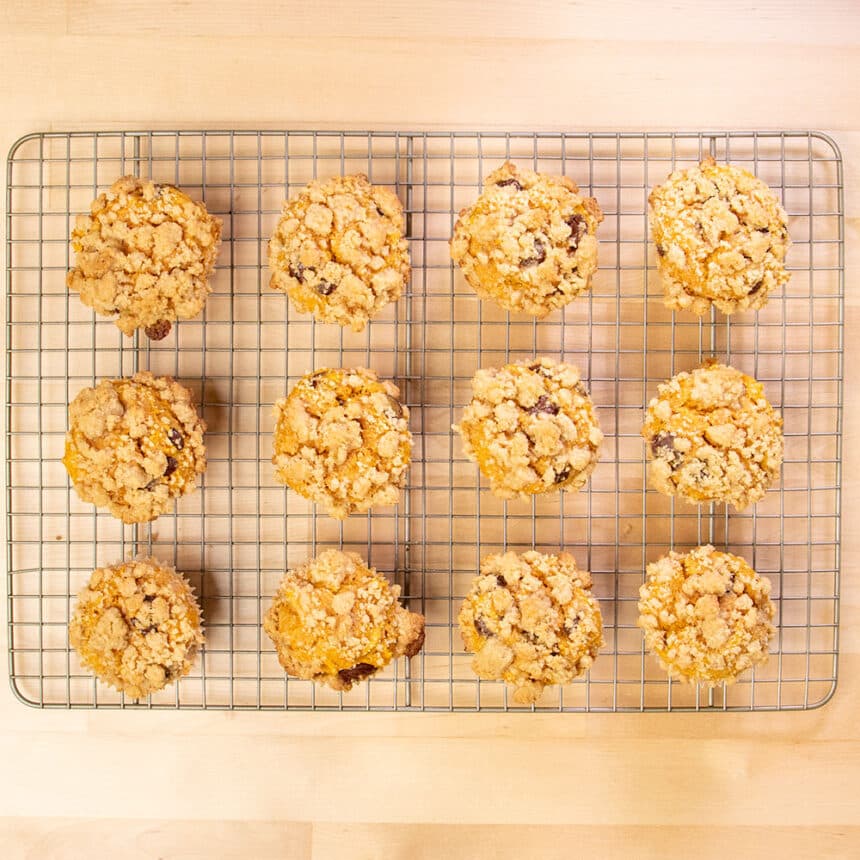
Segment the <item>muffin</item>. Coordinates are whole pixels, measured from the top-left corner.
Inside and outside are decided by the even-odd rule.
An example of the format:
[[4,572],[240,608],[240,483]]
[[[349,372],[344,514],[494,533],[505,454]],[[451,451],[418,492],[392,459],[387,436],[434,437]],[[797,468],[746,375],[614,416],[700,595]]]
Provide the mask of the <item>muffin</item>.
[[590,287],[590,280],[597,267],[598,243],[594,233],[603,216],[596,199],[581,195],[576,184],[567,177],[555,177],[516,167],[513,163],[507,162],[487,177],[481,194],[473,205],[462,210],[455,225],[450,245],[452,259],[462,270],[469,284],[481,298],[494,300],[505,310],[527,313],[540,318],[565,305]]
[[143,328],[150,339],[160,340],[168,335],[173,321],[193,318],[200,313],[211,290],[209,281],[220,244],[221,220],[209,214],[204,204],[192,200],[177,188],[126,175],[119,179],[93,202],[90,215],[78,215],[71,237],[77,265],[67,275],[67,288],[78,293],[82,302],[102,316],[115,317],[116,324],[124,334],[131,336],[137,328]]
[[286,572],[264,620],[264,629],[273,642],[280,662],[286,672],[301,679],[310,680],[341,691],[348,691],[355,684],[372,676],[399,657],[411,657],[418,653],[424,642],[424,616],[404,609],[398,601],[400,587],[391,584],[373,568],[368,567],[356,553],[327,550],[314,559]]
[[466,455],[477,463],[482,474],[489,480],[492,492],[501,499],[522,498],[559,489],[568,491],[581,489],[597,463],[603,438],[591,399],[576,367],[546,358],[538,358],[532,361],[479,370],[472,380],[473,397],[459,424],[452,426],[463,438]]
[[93,671],[100,680],[133,698],[140,698],[159,690],[188,674],[204,638],[201,629],[201,613],[189,583],[172,568],[151,558],[139,558],[131,561],[96,569],[79,595],[69,626],[69,642],[78,654],[83,665]]
[[195,490],[197,476],[206,470],[206,458],[203,437],[205,425],[196,412],[190,391],[169,377],[157,377],[143,370],[130,378],[103,380],[96,387],[83,389],[71,402],[63,463],[80,498],[103,508],[126,524],[151,521],[167,510],[172,499]]
[[306,498],[323,505],[333,518],[342,519],[355,512],[363,512],[374,506],[395,504],[406,481],[411,456],[412,438],[408,427],[409,409],[399,401],[399,391],[393,383],[380,380],[373,371],[363,368],[324,369],[305,375],[288,394],[275,404],[274,463],[277,479]]
[[790,277],[784,265],[789,243],[786,214],[770,187],[749,172],[726,164],[718,164],[709,156],[699,166],[673,172],[665,183],[654,188],[649,195],[651,229],[657,249],[657,262],[665,292],[665,304],[672,309],[687,309],[699,315],[706,314],[713,305],[726,314],[764,307],[770,293],[786,283]]
[[762,383],[732,367],[714,362],[689,372],[682,372],[658,387],[658,396],[649,402],[642,431],[650,461],[648,471],[650,486],[666,495],[677,496],[691,503],[724,502],[740,510],[761,499],[779,473],[783,457],[782,419],[766,399]]
[[538,700],[546,686],[571,682],[591,667],[603,642],[601,612],[590,591],[592,583],[589,572],[579,570],[572,556],[566,553],[549,554],[531,551],[521,554],[510,552],[485,556],[479,571],[457,617],[466,650],[475,654],[472,667],[479,679],[503,680],[514,687],[514,700],[520,704],[532,704]]
[[370,184],[366,176],[358,174],[311,182],[296,198],[285,202],[282,215],[269,243],[270,288],[286,292],[297,311],[312,314],[321,322],[335,323],[359,332],[386,305],[400,298],[410,274],[408,246],[404,237],[405,223],[402,207],[396,195],[386,188]]
[[768,579],[760,576],[739,556],[718,551],[706,544],[684,554],[672,552],[647,567],[647,580],[640,589],[638,626],[643,630],[646,646],[670,675],[685,681],[702,683],[708,686],[734,682],[741,672],[768,659],[768,641],[773,634],[774,607],[769,597],[771,585]]

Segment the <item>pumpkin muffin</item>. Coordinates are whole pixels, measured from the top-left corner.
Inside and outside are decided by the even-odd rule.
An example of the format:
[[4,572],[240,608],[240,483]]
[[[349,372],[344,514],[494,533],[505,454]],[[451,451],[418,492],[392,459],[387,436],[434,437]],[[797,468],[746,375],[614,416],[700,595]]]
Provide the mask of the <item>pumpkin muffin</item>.
[[340,691],[349,691],[353,685],[374,675],[395,659],[417,655],[424,642],[424,616],[405,609],[399,602],[400,586],[393,585],[373,568],[368,567],[357,554],[330,549],[286,573],[264,619],[264,629],[274,643],[281,666],[291,675],[316,682]]

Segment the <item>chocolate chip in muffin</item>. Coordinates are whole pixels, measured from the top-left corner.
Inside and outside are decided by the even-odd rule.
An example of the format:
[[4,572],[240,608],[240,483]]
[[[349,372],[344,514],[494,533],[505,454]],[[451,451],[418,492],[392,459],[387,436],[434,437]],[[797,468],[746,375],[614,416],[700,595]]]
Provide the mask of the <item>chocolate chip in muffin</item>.
[[668,433],[659,433],[651,442],[651,448],[653,455],[666,461],[673,470],[679,465],[683,458],[683,454],[674,448],[675,435]]
[[505,187],[510,186],[514,187],[517,191],[521,191],[523,187],[517,179],[513,178],[509,178],[498,182],[495,184],[499,187]]
[[170,456],[167,456],[167,463],[164,474],[165,477],[168,477],[174,473],[178,467],[178,461],[174,458]]
[[488,638],[494,635],[492,631],[480,616],[474,619],[474,624],[475,628],[480,635]]
[[405,658],[411,658],[417,655],[423,646],[425,641],[426,631],[424,627],[422,627],[418,636],[410,643],[405,647],[404,654]]
[[544,244],[538,237],[534,241],[534,256],[522,259],[520,262],[520,267],[525,268],[538,265],[546,259],[546,252]]
[[165,338],[170,333],[172,325],[170,321],[164,320],[160,320],[155,323],[145,328],[145,334],[150,340],[159,341]]
[[291,264],[288,267],[289,274],[301,283],[304,283],[304,274],[306,267],[300,263]]
[[569,226],[572,232],[569,241],[569,250],[574,251],[577,249],[580,241],[587,231],[587,224],[583,216],[576,214],[567,219],[565,223]]
[[372,675],[377,671],[377,667],[367,663],[359,663],[348,669],[343,669],[338,672],[338,676],[345,682],[350,683],[362,680]]
[[656,455],[660,453],[662,449],[668,449],[673,450],[674,446],[674,435],[670,433],[659,433],[651,442],[652,452]]
[[158,629],[157,625],[151,624],[143,628],[143,623],[140,619],[136,618],[132,618],[132,624],[140,631],[143,636]]
[[322,378],[325,374],[327,370],[322,370],[312,373],[308,378],[308,383],[311,388],[317,389]]
[[675,451],[674,446],[675,436],[670,433],[661,433],[651,440],[651,445],[652,453],[656,456],[661,456],[674,459],[678,452]]
[[184,440],[181,433],[177,430],[175,428],[171,428],[168,433],[168,437],[172,443],[178,450],[182,450],[184,446]]
[[530,365],[529,364],[529,369],[546,377],[551,376],[551,370],[539,362],[536,362]]
[[336,290],[336,285],[324,279],[320,279],[314,288],[320,295],[327,296]]
[[389,405],[391,414],[388,415],[388,417],[396,417],[398,418],[403,416],[403,409],[401,404],[395,397],[388,396]]
[[557,415],[560,411],[558,406],[552,402],[550,398],[546,395],[541,395],[533,407],[528,410],[529,414],[535,415],[540,414]]
[[571,470],[570,466],[566,466],[560,470],[562,471],[557,472],[555,476],[554,483],[558,484],[562,483],[570,476]]

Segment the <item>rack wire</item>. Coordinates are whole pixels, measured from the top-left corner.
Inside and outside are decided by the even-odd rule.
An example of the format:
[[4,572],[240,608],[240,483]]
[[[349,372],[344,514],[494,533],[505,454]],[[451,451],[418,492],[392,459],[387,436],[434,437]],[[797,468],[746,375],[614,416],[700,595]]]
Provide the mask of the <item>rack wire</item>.
[[[111,708],[519,711],[504,685],[475,678],[455,627],[458,606],[484,554],[509,548],[567,549],[592,572],[606,627],[606,645],[587,678],[545,692],[536,711],[788,710],[818,707],[832,696],[837,681],[843,340],[844,243],[842,161],[836,144],[820,132],[515,133],[451,132],[127,131],[31,134],[14,144],[7,163],[6,474],[9,668],[12,687],[20,701],[42,708]],[[119,176],[127,172],[178,185],[224,219],[224,239],[207,307],[200,319],[183,322],[162,342],[124,338],[111,321],[96,318],[65,286],[74,217]],[[647,192],[676,167],[692,165],[707,154],[750,169],[778,192],[790,217],[789,285],[759,312],[700,319],[664,308],[647,227]],[[450,262],[447,243],[457,212],[477,196],[483,177],[507,157],[526,167],[570,176],[603,207],[598,271],[591,292],[540,322],[507,313],[477,298]],[[358,335],[296,313],[267,285],[266,244],[284,200],[311,179],[354,171],[396,189],[405,207],[414,270],[408,293]],[[415,444],[409,484],[398,506],[336,522],[272,479],[270,405],[310,368],[365,365],[396,381],[411,410]],[[209,467],[200,489],[150,525],[126,526],[77,498],[60,463],[69,402],[81,387],[140,369],[174,375],[193,390],[208,428]],[[722,505],[688,506],[647,489],[640,428],[644,407],[659,382],[713,355],[757,376],[785,418],[786,452],[781,481],[757,506],[741,513]],[[507,503],[491,496],[449,429],[467,400],[476,368],[546,354],[581,366],[606,435],[601,461],[585,491]],[[284,675],[259,623],[284,569],[331,545],[355,550],[402,586],[405,603],[428,618],[425,648],[344,695]],[[670,681],[643,648],[635,602],[646,564],[666,552],[705,542],[742,555],[773,582],[778,626],[770,660],[732,686],[711,691]],[[66,628],[75,597],[94,567],[119,561],[140,550],[172,563],[190,577],[203,603],[207,642],[190,676],[146,700],[131,700],[94,680],[70,650]]]

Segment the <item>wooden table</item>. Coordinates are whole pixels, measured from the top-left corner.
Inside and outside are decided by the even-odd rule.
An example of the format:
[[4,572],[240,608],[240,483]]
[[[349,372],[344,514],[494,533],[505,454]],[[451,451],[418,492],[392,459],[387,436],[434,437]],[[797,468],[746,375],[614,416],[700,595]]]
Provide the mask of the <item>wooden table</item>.
[[681,715],[496,715],[40,712],[17,705],[5,684],[0,695],[0,761],[3,765],[0,841],[3,857],[482,857],[860,856],[860,746],[856,717],[860,704],[860,598],[858,536],[853,517],[860,494],[860,464],[851,444],[860,419],[860,405],[853,392],[860,326],[855,272],[860,261],[860,126],[857,112],[860,71],[860,8],[854,2],[782,2],[701,4],[455,2],[250,3],[192,0],[174,9],[167,3],[7,0],[0,9],[0,151],[27,131],[100,127],[354,127],[603,129],[646,128],[817,128],[832,133],[842,149],[846,171],[846,402],[840,686],[831,704],[809,713]]

